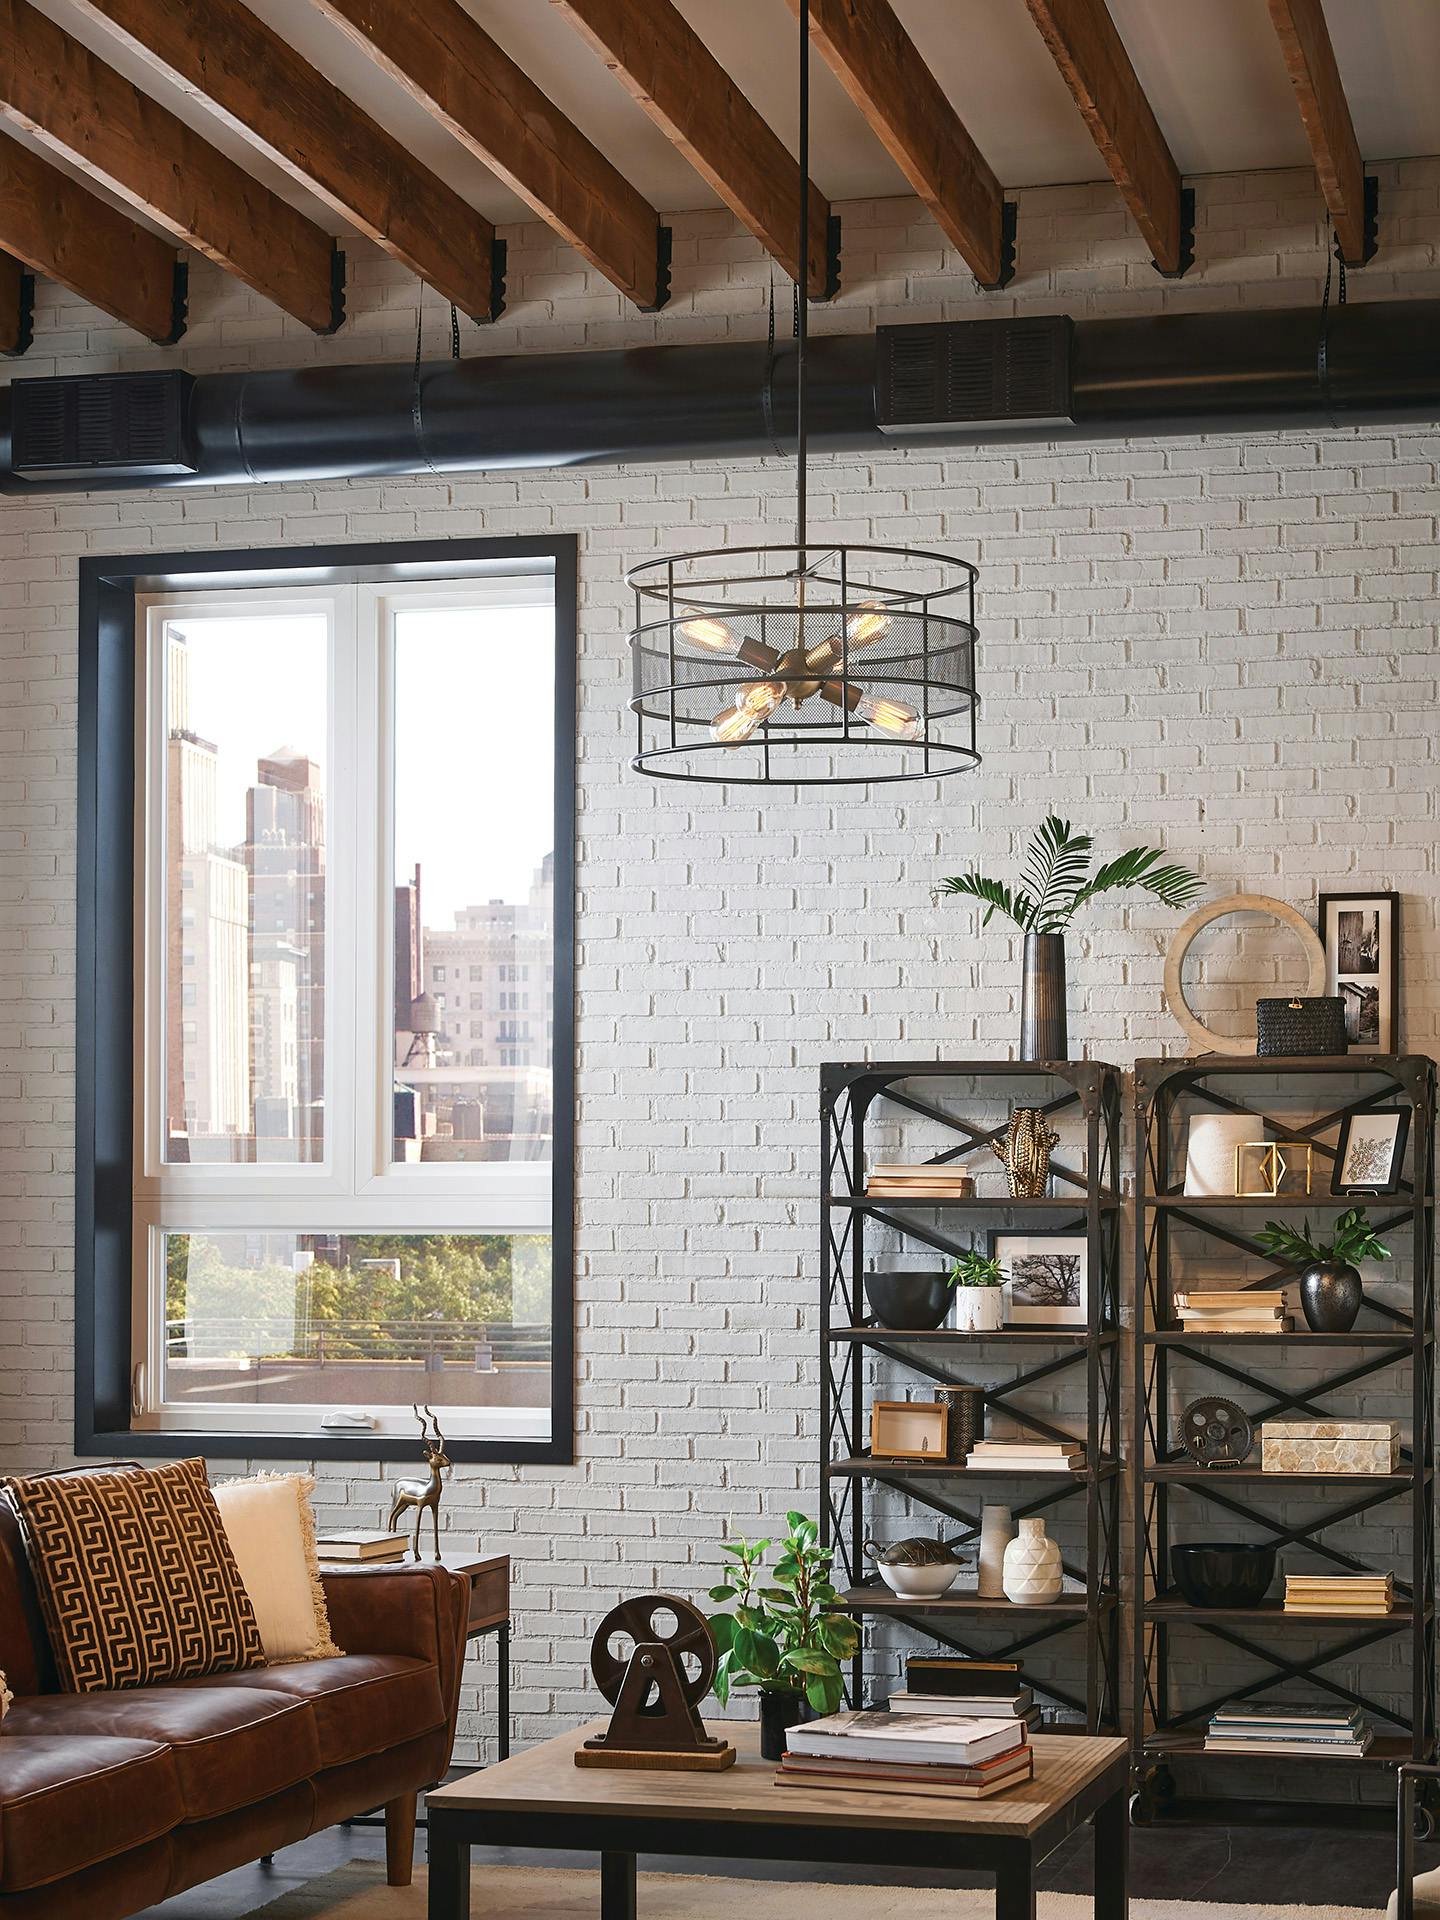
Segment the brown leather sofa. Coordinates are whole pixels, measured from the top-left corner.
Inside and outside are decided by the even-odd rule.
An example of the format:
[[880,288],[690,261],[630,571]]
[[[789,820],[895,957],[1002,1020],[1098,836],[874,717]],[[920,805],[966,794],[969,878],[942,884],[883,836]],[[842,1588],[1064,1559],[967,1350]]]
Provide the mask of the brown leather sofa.
[[386,1809],[388,1879],[401,1886],[410,1880],[417,1793],[443,1778],[453,1744],[468,1591],[459,1576],[427,1564],[348,1570],[325,1579],[332,1634],[345,1656],[149,1688],[81,1695],[60,1692],[14,1512],[0,1499],[0,1664],[16,1698],[0,1729],[0,1920],[121,1920],[178,1892],[379,1805]]

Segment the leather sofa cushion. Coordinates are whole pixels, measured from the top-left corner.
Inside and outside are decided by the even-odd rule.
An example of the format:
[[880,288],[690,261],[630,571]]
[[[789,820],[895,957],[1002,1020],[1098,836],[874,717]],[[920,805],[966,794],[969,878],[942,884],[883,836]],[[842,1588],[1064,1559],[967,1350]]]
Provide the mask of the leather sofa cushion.
[[303,1700],[280,1693],[233,1689],[214,1683],[93,1694],[58,1694],[18,1699],[5,1723],[4,1739],[13,1733],[67,1735],[109,1735],[159,1742],[169,1747],[185,1821],[211,1818],[264,1799],[312,1776],[321,1766],[315,1716]]
[[166,1747],[149,1739],[17,1734],[8,1721],[0,1742],[0,1887],[7,1893],[45,1884],[101,1862],[167,1834],[184,1816],[175,1766]]
[[217,1677],[204,1685],[209,1689],[245,1692],[262,1689],[310,1703],[317,1728],[322,1766],[332,1767],[391,1748],[445,1725],[447,1716],[436,1667],[428,1662],[395,1655],[358,1654]]

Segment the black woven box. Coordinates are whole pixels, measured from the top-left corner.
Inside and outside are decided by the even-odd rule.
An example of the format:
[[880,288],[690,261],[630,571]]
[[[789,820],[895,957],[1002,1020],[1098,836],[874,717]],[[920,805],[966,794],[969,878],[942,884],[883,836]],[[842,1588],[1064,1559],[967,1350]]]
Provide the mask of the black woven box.
[[1257,1030],[1257,1054],[1262,1055],[1313,1056],[1344,1055],[1347,1049],[1343,999],[1339,996],[1263,998],[1256,1002]]

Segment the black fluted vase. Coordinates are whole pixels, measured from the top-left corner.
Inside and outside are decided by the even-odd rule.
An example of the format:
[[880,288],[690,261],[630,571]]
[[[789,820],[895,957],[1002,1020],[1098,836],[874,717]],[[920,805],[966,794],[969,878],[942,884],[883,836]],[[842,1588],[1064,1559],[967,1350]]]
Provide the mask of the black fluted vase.
[[1054,933],[1028,933],[1025,938],[1023,961],[1020,1057],[1023,1061],[1065,1060],[1069,1057],[1066,1011],[1066,970],[1064,934]]
[[1305,1268],[1300,1276],[1299,1286],[1302,1309],[1310,1330],[1320,1333],[1345,1333],[1353,1327],[1363,1301],[1363,1284],[1359,1272],[1350,1264],[1333,1261],[1319,1261]]

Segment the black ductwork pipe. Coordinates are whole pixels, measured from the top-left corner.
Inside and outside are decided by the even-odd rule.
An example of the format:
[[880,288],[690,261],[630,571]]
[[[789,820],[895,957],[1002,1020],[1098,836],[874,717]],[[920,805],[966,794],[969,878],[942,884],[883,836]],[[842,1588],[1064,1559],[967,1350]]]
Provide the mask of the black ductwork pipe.
[[[788,452],[794,412],[794,348],[755,342],[582,353],[479,356],[423,366],[417,388],[412,365],[367,365],[199,375],[194,381],[189,426],[195,472],[141,480],[97,470],[60,479],[23,479],[11,465],[9,394],[0,394],[0,491],[25,494],[506,470]],[[1069,419],[950,425],[915,437],[927,446],[1027,439],[1040,441],[1440,419],[1440,301],[1350,303],[1329,312],[1322,365],[1320,312],[1312,308],[1076,321],[1072,331]],[[813,337],[809,370],[810,441],[816,450],[875,450],[907,442],[905,433],[883,432],[877,420],[875,335]]]

